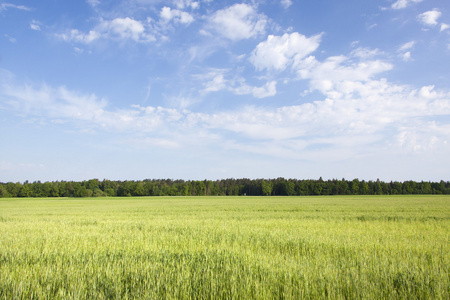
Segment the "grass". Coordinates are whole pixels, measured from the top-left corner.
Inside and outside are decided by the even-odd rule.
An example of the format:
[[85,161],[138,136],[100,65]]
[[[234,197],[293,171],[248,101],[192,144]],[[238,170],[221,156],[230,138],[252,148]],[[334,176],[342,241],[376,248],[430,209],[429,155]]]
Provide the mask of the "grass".
[[450,196],[334,196],[330,197],[177,197],[78,199],[0,199],[0,299],[211,299],[450,299],[450,293]]

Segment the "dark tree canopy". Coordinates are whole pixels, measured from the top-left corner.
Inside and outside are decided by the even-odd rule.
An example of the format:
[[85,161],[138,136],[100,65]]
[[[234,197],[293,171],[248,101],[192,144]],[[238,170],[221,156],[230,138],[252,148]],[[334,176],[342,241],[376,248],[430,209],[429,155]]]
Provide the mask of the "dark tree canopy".
[[216,195],[279,196],[336,195],[383,195],[406,194],[450,194],[450,182],[423,182],[408,181],[402,182],[365,181],[357,179],[349,180],[343,179],[339,180],[335,179],[325,181],[321,178],[317,180],[303,180],[279,178],[275,179],[232,179],[212,180],[196,180],[190,181],[165,179],[134,181],[116,181],[92,179],[80,182],[71,181],[41,182],[40,181],[19,183],[8,182],[0,184],[0,197],[66,197],[135,196],[207,196]]

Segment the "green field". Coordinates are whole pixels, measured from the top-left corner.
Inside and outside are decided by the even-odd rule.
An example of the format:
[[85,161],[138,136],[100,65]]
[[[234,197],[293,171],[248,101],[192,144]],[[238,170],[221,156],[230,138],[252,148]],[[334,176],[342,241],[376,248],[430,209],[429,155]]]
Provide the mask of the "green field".
[[129,298],[160,299],[321,299],[450,299],[450,196],[334,196],[329,197],[189,197],[54,199],[0,199],[0,299],[125,299]]

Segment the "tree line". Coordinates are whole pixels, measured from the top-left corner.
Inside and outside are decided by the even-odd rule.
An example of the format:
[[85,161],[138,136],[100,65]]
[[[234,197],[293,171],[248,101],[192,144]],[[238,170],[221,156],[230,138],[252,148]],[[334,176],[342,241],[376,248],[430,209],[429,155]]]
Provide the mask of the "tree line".
[[373,181],[336,179],[330,180],[303,180],[279,178],[275,179],[232,179],[213,180],[183,180],[161,179],[134,181],[117,181],[93,179],[79,182],[73,181],[42,182],[36,181],[31,183],[27,181],[23,183],[17,182],[0,183],[0,197],[92,197],[151,196],[202,196],[221,195],[226,196],[231,195],[236,196],[240,195],[255,196],[298,196],[321,195],[384,195],[407,194],[450,194],[450,182],[405,181],[401,182],[396,181],[384,182],[379,180]]

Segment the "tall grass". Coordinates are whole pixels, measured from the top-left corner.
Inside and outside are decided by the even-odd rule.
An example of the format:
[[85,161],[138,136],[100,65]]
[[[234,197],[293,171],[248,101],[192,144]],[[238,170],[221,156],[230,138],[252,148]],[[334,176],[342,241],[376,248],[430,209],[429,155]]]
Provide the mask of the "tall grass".
[[450,299],[450,248],[449,244],[450,222],[450,196],[337,197],[208,197],[196,198],[168,197],[164,198],[44,199],[0,199],[0,299],[165,299],[360,299]]

